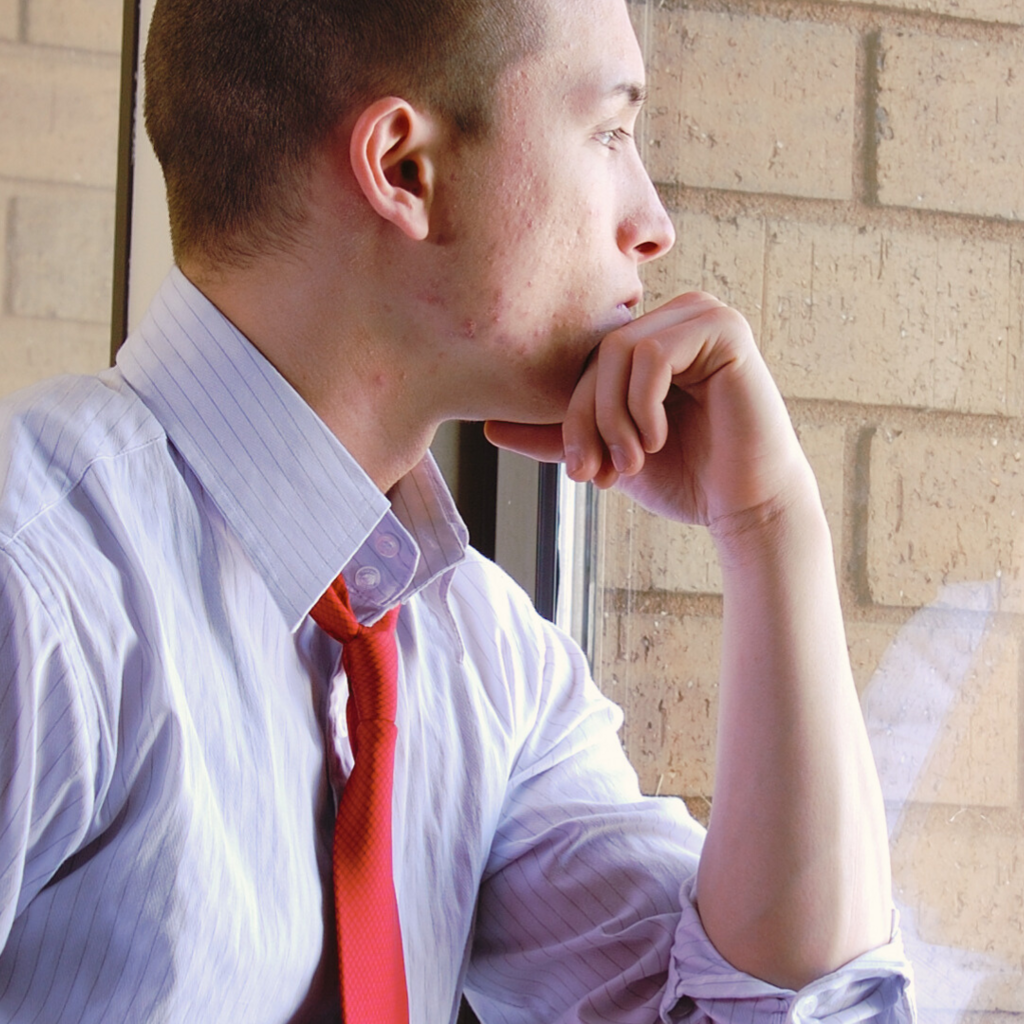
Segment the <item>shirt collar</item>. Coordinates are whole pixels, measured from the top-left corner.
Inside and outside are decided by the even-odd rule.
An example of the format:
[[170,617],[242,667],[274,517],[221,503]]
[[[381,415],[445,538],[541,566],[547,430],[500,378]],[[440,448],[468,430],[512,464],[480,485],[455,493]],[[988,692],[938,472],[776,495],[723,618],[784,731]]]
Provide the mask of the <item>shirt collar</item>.
[[309,406],[266,359],[177,268],[172,269],[138,330],[129,337],[118,354],[117,368],[150,409],[246,549],[287,621],[296,630],[319,596],[344,567],[357,617],[368,623],[450,570],[464,557],[468,536],[430,454],[392,489],[390,502]]

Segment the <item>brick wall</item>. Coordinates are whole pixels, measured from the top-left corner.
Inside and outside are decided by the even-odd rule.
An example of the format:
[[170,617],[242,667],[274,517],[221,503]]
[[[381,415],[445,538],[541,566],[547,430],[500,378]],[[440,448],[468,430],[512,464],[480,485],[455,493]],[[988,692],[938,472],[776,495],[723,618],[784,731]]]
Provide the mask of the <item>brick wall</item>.
[[[678,247],[648,275],[650,302],[696,285],[715,292],[748,315],[787,399],[818,478],[832,529],[855,675],[862,690],[892,822],[897,893],[918,960],[924,1020],[1004,1022],[1024,1013],[1024,830],[1022,823],[1020,625],[1024,610],[1024,501],[1024,377],[1020,364],[1024,262],[1024,3],[1020,0],[885,0],[884,4],[807,0],[632,0],[631,9],[649,61],[651,93],[640,141],[678,228]],[[60,370],[93,370],[107,363],[121,4],[113,0],[0,0],[0,393]],[[606,689],[627,708],[626,741],[647,790],[684,794],[702,815],[711,793],[721,600],[715,554],[702,533],[666,526],[610,495],[600,515],[606,570],[597,666]]]
[[[897,897],[917,960],[923,1020],[1003,1022],[1024,1014],[1024,840],[1020,642],[1024,598],[1024,369],[1021,365],[1024,260],[1024,6],[1019,0],[888,0],[884,3],[634,0],[630,7],[648,62],[650,98],[639,144],[678,228],[677,247],[647,275],[648,305],[695,286],[716,293],[747,315],[783,392],[817,476],[832,529],[851,652],[890,812]],[[604,688],[626,708],[625,741],[647,791],[682,794],[703,815],[712,791],[721,594],[714,549],[701,531],[667,525],[609,494],[599,516],[605,572],[596,660]]]
[[0,0],[0,352],[0,394],[57,372],[91,372],[108,364],[109,346],[122,4],[117,0]]

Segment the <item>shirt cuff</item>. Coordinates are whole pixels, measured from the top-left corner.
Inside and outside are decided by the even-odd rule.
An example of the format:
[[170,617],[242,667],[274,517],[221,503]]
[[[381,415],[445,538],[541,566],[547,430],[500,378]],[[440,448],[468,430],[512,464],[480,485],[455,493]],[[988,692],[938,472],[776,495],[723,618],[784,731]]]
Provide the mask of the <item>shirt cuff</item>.
[[665,1024],[720,1022],[735,1024],[800,1024],[825,1020],[839,1024],[870,1021],[879,1024],[911,1024],[916,1018],[911,968],[904,951],[895,910],[889,943],[859,956],[834,972],[812,982],[797,992],[780,988],[737,970],[721,957],[706,934],[695,906],[694,892],[696,877],[685,882],[681,891],[682,915],[675,934],[669,970],[669,977],[659,1016]]

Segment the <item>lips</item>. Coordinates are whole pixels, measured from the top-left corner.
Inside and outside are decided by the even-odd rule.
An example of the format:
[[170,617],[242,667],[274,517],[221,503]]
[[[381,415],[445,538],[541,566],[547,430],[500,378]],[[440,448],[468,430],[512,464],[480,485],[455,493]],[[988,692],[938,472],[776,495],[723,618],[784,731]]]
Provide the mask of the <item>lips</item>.
[[[625,315],[631,320],[635,318],[639,306],[642,300],[643,292],[637,292],[625,300],[619,303],[616,308],[619,313]],[[623,322],[629,322],[628,320]]]
[[615,308],[616,317],[615,327],[622,326],[630,322],[634,319],[634,309],[637,305],[638,300],[633,299],[619,303]]

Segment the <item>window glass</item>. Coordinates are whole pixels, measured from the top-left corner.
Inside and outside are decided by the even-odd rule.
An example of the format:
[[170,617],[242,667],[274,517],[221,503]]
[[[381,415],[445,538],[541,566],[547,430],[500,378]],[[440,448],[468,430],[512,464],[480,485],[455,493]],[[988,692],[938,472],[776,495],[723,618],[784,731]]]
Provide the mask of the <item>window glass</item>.
[[[679,232],[674,252],[648,268],[646,309],[693,287],[711,291],[746,314],[783,392],[817,478],[832,531],[853,667],[883,784],[892,844],[896,899],[917,973],[922,1020],[1003,1022],[1024,1013],[1024,827],[1021,788],[1021,627],[1024,610],[1024,367],[1021,360],[1024,187],[1024,88],[1021,5],[1007,0],[888,0],[882,4],[688,4],[653,0],[630,4],[648,64],[650,95],[638,142]],[[578,556],[560,616],[586,643],[602,688],[625,709],[624,741],[646,792],[679,795],[706,821],[712,802],[722,586],[713,547],[703,530],[666,524],[614,494],[569,487],[561,500]]]

